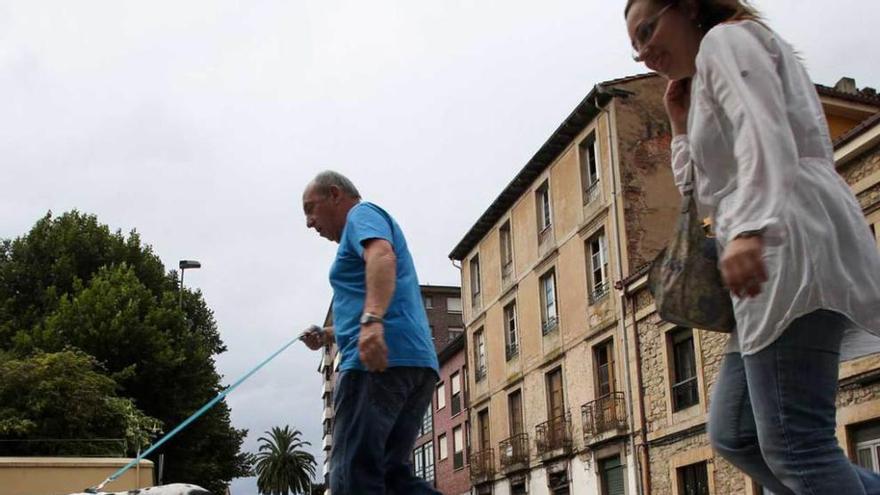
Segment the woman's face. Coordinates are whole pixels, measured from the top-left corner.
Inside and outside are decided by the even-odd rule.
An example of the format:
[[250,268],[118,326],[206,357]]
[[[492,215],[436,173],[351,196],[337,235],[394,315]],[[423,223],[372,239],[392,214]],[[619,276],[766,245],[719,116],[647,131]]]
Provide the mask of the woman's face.
[[671,80],[681,79],[693,76],[696,70],[695,61],[702,35],[690,13],[680,6],[660,3],[659,5],[649,0],[636,0],[629,10],[626,19],[628,33],[638,60],[643,61],[648,68]]

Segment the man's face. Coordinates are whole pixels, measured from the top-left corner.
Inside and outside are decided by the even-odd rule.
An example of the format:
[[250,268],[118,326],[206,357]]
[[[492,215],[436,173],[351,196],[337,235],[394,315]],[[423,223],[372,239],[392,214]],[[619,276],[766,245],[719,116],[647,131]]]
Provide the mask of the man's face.
[[310,184],[307,188],[303,195],[303,210],[306,217],[307,227],[313,229],[321,236],[333,242],[339,242],[342,229],[338,221],[338,201],[339,191],[332,187],[325,192],[321,191],[314,184]]

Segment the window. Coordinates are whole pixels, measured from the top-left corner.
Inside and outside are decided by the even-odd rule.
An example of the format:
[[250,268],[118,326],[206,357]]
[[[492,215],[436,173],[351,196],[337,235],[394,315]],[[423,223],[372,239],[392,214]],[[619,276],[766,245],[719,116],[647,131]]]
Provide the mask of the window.
[[562,379],[562,368],[557,368],[546,375],[547,384],[548,410],[548,418],[553,419],[563,417],[565,414]]
[[432,309],[433,307],[433,300],[432,296],[426,295],[427,296],[423,296],[424,306],[427,309]]
[[520,389],[508,395],[509,430],[510,436],[513,437],[524,432],[523,424],[522,395]]
[[475,311],[480,308],[481,276],[479,255],[475,255],[470,261],[469,266],[471,298],[472,298],[472,307]]
[[680,495],[709,495],[707,466],[706,461],[682,467],[677,469],[678,486]]
[[[538,229],[539,235],[543,235],[548,228],[552,225],[551,200],[550,195],[549,184],[546,180],[536,191],[537,216],[538,220]],[[543,236],[539,239],[543,241]]]
[[516,305],[515,302],[504,307],[505,349],[506,347],[506,359],[509,361],[519,354],[519,350],[517,330],[516,309]]
[[475,381],[478,382],[485,378],[487,371],[485,340],[483,328],[482,327],[474,333],[474,361]]
[[449,327],[448,330],[449,340],[451,341],[463,334],[464,330],[463,328],[459,327]]
[[500,250],[502,270],[502,280],[506,281],[510,279],[512,275],[513,262],[512,243],[510,225],[509,219],[499,230],[500,244]]
[[874,472],[880,472],[880,422],[873,422],[858,426],[855,428],[852,435],[855,447],[856,458],[855,460],[859,466]]
[[479,451],[484,452],[488,451],[491,447],[490,429],[489,422],[489,413],[488,408],[478,411],[478,415]]
[[429,441],[423,445],[418,447],[414,450],[413,461],[413,468],[415,476],[430,482],[434,481],[435,477],[433,450],[433,442]]
[[453,468],[458,469],[464,467],[464,440],[463,431],[461,426],[456,426],[453,430]]
[[462,311],[462,307],[461,298],[457,297],[451,297],[447,299],[447,313],[456,313],[460,314]]
[[699,402],[693,333],[691,328],[679,328],[668,333],[669,345],[672,356],[672,368],[671,372],[673,412],[676,412],[695,405]]
[[592,133],[580,143],[579,148],[583,197],[584,204],[588,204],[598,198],[599,194],[599,177],[595,133]]
[[422,424],[421,424],[419,432],[419,436],[427,435],[433,431],[433,416],[432,407],[429,406],[423,416]]
[[453,416],[461,412],[463,404],[462,405],[461,380],[461,375],[459,372],[455,372],[450,376],[451,386],[451,413]]
[[448,458],[448,441],[447,436],[445,433],[438,436],[438,456],[440,461],[444,460]]
[[624,469],[619,456],[616,456],[599,460],[599,472],[601,480],[601,491],[602,495],[625,495],[624,482]]
[[445,384],[444,382],[440,382],[437,387],[437,410],[443,409],[446,405],[446,395]]
[[599,399],[609,396],[615,391],[613,367],[614,360],[613,357],[613,341],[609,341],[594,348],[594,353],[596,373],[596,398]]
[[587,242],[590,259],[590,292],[589,296],[590,302],[592,304],[602,299],[609,291],[608,274],[609,276],[605,234],[601,231]]
[[555,276],[555,272],[552,270],[540,278],[540,280],[542,320],[542,333],[545,335],[556,329],[558,321],[557,314]]

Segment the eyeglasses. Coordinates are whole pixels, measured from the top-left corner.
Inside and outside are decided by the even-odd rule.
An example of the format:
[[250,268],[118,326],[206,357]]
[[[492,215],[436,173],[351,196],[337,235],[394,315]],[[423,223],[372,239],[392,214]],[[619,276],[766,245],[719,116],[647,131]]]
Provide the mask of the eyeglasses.
[[648,19],[641,22],[636,28],[634,34],[632,58],[637,62],[643,62],[642,52],[645,46],[650,42],[654,35],[659,22],[663,16],[674,4],[668,4]]

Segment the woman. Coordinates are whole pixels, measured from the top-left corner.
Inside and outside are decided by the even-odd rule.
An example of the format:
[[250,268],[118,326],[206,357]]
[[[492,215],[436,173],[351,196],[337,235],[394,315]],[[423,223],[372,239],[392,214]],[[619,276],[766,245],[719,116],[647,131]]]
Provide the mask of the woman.
[[847,349],[854,348],[865,354],[880,351],[876,334],[880,328],[880,258],[860,208],[845,182],[836,174],[829,132],[815,88],[791,47],[763,24],[750,6],[738,0],[628,0],[625,15],[636,58],[669,80],[665,102],[673,133],[672,150],[674,176],[679,187],[687,187],[692,176],[700,213],[712,217],[721,255],[721,275],[732,294],[738,329],[731,336],[710,404],[709,437],[715,451],[776,494],[880,493],[880,476],[851,465],[834,436],[839,359],[856,356]]

